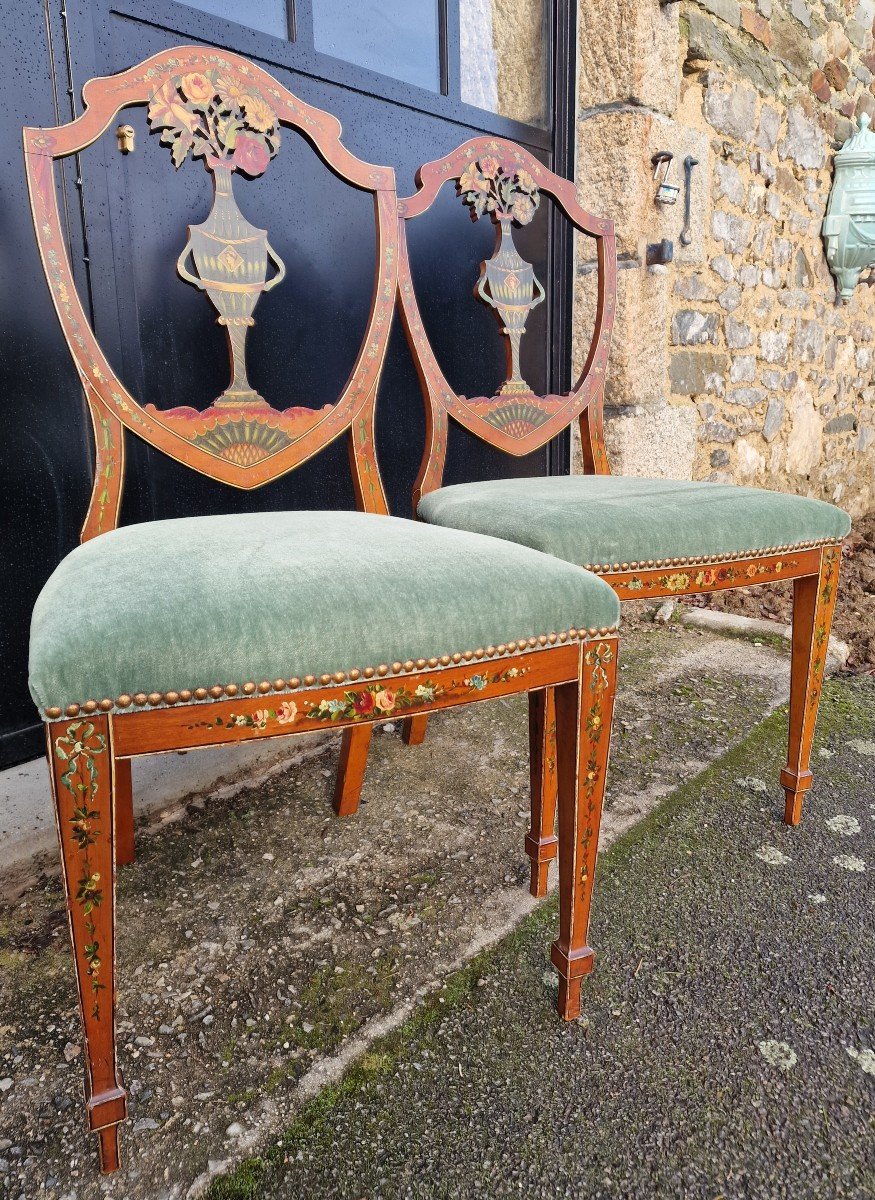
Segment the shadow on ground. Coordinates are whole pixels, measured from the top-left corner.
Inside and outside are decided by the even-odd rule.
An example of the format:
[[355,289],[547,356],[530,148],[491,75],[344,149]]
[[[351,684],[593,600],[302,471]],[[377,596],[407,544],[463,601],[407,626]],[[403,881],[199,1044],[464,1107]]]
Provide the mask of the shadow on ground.
[[[418,1000],[451,972],[506,934],[531,910],[522,840],[527,825],[528,777],[524,700],[485,704],[434,718],[424,747],[405,748],[393,730],[376,737],[361,812],[345,822],[333,818],[328,801],[336,759],[336,744],[292,771],[232,796],[194,795],[178,819],[138,835],[138,862],[119,873],[119,1056],[130,1093],[131,1119],[123,1129],[124,1169],[103,1182],[96,1175],[96,1148],[82,1123],[80,1036],[61,891],[50,875],[0,915],[0,1193],[14,1198],[178,1200],[203,1194],[211,1177],[279,1139],[303,1103],[337,1078],[373,1038],[402,1023]],[[789,669],[785,652],[689,630],[650,627],[631,630],[624,643],[606,828],[608,842],[740,739],[786,695]],[[530,938],[528,957],[499,1004],[529,1015],[543,1038],[563,1047],[569,1035],[554,1024],[543,980],[555,915],[548,907]],[[776,731],[770,759],[758,767],[768,791],[757,799],[770,841],[784,837],[776,779],[785,751]],[[666,905],[683,881],[665,876]],[[736,788],[721,806],[734,810]]]
[[601,863],[593,925],[600,952],[595,973],[585,986],[582,1020],[560,1026],[551,1011],[555,982],[543,973],[544,948],[555,926],[555,902],[539,910],[493,951],[480,957],[404,1028],[376,1046],[352,1075],[305,1110],[269,1157],[253,1161],[212,1186],[211,1200],[301,1196],[366,1198],[555,1196],[729,1198],[871,1197],[875,1192],[875,1029],[873,1025],[873,906],[875,887],[875,743],[872,739],[875,679],[832,684],[824,697],[817,765],[821,781],[799,830],[784,829],[776,820],[777,789],[768,781],[785,735],[780,713],[610,850]]

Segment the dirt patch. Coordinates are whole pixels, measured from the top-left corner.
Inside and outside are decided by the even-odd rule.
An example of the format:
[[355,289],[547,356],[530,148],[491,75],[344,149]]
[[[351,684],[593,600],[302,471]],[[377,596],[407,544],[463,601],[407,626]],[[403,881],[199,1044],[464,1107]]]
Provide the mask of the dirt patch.
[[[95,1141],[85,1130],[81,1107],[82,1047],[61,887],[56,875],[43,879],[10,905],[0,904],[0,1196],[7,1200],[185,1200],[195,1179],[278,1138],[317,1083],[332,1079],[382,1024],[395,1021],[454,966],[515,924],[530,908],[523,840],[529,822],[527,708],[521,696],[434,715],[424,746],[404,747],[395,722],[374,737],[360,813],[338,821],[328,803],[338,750],[337,739],[307,761],[236,792],[213,787],[174,812],[176,819],[137,825],[137,859],[118,874],[119,1054],[132,1114],[122,1133],[123,1171],[104,1181],[97,1176]],[[609,837],[631,825],[677,786],[732,746],[786,694],[789,676],[787,653],[682,627],[649,623],[623,640],[605,831]],[[783,804],[777,777],[784,746],[772,760],[768,795],[759,800],[777,822]],[[553,1021],[537,981],[549,970],[546,934],[526,986]],[[342,1194],[309,1189],[307,1196]]]
[[[875,673],[875,512],[855,522],[851,533],[844,543],[839,591],[832,633],[852,647],[848,669],[869,674]],[[792,617],[792,582],[728,590],[714,594],[683,598],[686,603],[754,617],[763,617],[789,624]]]

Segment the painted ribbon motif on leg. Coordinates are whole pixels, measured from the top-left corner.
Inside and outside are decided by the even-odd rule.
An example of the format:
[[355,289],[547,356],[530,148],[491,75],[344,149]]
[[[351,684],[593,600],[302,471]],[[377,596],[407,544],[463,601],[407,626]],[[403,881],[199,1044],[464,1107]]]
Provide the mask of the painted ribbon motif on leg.
[[[589,737],[589,751],[583,783],[583,792],[586,802],[586,822],[581,834],[581,885],[585,886],[589,878],[588,853],[592,839],[597,833],[595,793],[604,767],[600,762],[600,744],[605,728],[602,713],[603,694],[611,686],[606,666],[614,660],[614,647],[609,643],[601,642],[586,651],[584,661],[591,669],[590,694],[589,707],[586,719],[586,726]],[[587,703],[586,698],[582,698],[582,703]]]
[[54,747],[57,758],[68,765],[59,780],[75,799],[72,814],[69,818],[72,838],[78,848],[81,874],[76,884],[74,899],[80,905],[88,938],[83,948],[86,964],[86,973],[90,981],[92,993],[92,1018],[100,1018],[99,993],[107,986],[100,980],[101,950],[93,913],[103,902],[103,883],[100,872],[95,870],[91,860],[90,849],[95,843],[100,812],[94,805],[99,784],[95,756],[106,752],[106,740],[103,734],[97,733],[93,724],[87,721],[77,721],[68,726],[65,734],[55,739]]
[[828,647],[828,629],[831,623],[841,552],[840,547],[835,546],[826,548],[823,555],[822,585],[819,592],[816,625],[814,636],[814,656],[811,669],[811,686],[808,698],[809,709],[815,709],[819,701]]

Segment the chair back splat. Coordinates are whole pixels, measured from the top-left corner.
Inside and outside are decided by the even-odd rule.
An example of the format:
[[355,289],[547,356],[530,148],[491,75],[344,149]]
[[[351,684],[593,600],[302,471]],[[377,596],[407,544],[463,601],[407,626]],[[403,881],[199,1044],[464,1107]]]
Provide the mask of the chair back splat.
[[[389,336],[397,279],[397,207],[393,169],[358,160],[342,143],[339,120],[303,102],[260,68],[231,53],[190,45],[161,53],[118,75],[90,80],[84,87],[85,110],[77,120],[56,128],[24,130],[24,153],[36,235],[50,291],[87,400],[95,434],[96,466],[92,496],[82,533],[83,542],[117,526],[123,484],[125,428],[174,459],[214,479],[244,490],[263,486],[303,463],[347,430],[357,507],[372,513],[388,512],[374,451],[374,403]],[[54,164],[96,142],[123,109],[145,104],[151,132],[159,134],[173,165],[191,170],[198,160],[213,178],[214,200],[206,220],[191,227],[176,266],[181,279],[206,293],[227,336],[231,378],[227,387],[204,412],[185,405],[162,409],[134,398],[124,386],[94,336],[75,284],[60,220]],[[317,410],[306,407],[274,408],[249,384],[245,344],[261,297],[282,283],[286,268],[269,242],[268,232],[252,225],[243,214],[234,193],[234,176],[259,177],[281,151],[283,126],[302,134],[340,180],[373,194],[376,230],[376,265],[372,301],[363,342],[351,372],[336,402]]]
[[[518,457],[538,450],[579,417],[584,460],[588,473],[609,474],[602,421],[604,383],[616,302],[616,252],[613,222],[586,212],[577,200],[574,184],[550,171],[522,147],[500,139],[482,137],[469,140],[446,157],[426,164],[417,173],[418,192],[398,202],[400,224],[428,211],[446,182],[451,181],[474,221],[488,215],[496,228],[496,251],[483,266],[474,294],[494,310],[506,343],[508,377],[493,396],[469,398],[456,393],[447,382],[425,332],[416,297],[403,227],[399,244],[399,287],[403,322],[426,400],[427,441],[414,492],[414,509],[423,495],[440,488],[445,467],[449,416],[485,442]],[[512,227],[528,225],[539,206],[542,194],[551,196],[577,230],[595,239],[597,250],[597,301],[592,339],[580,377],[568,395],[537,396],[520,372],[519,349],[529,313],[544,299],[544,289],[530,265],[516,252]]]

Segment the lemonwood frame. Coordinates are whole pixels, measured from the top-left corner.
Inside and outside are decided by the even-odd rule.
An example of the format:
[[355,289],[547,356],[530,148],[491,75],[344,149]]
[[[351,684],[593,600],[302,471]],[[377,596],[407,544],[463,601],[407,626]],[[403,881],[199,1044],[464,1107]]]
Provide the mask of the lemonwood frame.
[[[577,418],[585,473],[610,475],[603,425],[605,368],[616,301],[616,254],[612,223],[585,212],[577,201],[574,185],[549,171],[522,148],[499,138],[476,138],[419,170],[415,195],[399,200],[399,303],[409,346],[416,362],[425,407],[427,442],[413,496],[414,510],[422,496],[441,487],[446,459],[448,426],[451,418],[477,437],[510,454],[521,455],[535,450]],[[572,391],[564,398],[525,396],[526,404],[549,412],[549,418],[512,438],[479,418],[466,398],[454,392],[443,374],[425,330],[416,297],[407,248],[405,223],[427,213],[444,183],[454,183],[464,199],[467,183],[463,173],[486,157],[530,172],[542,192],[554,197],[571,223],[581,232],[595,238],[597,249],[597,300],[591,344],[581,375]],[[841,543],[828,540],[760,547],[725,555],[581,564],[611,584],[621,600],[670,597],[793,579],[794,591],[788,760],[779,777],[785,793],[784,821],[791,826],[800,823],[805,792],[811,787],[810,756],[840,570]],[[531,826],[524,843],[531,862],[531,893],[537,897],[546,894],[549,865],[556,855],[555,702],[550,690],[530,703],[530,744],[545,768],[533,776]],[[411,745],[423,741],[428,717],[415,716],[404,722],[403,737]],[[355,800],[347,798],[347,811],[354,811]]]
[[[25,161],[40,252],[59,320],[81,380],[96,433],[96,480],[81,540],[92,538],[116,527],[123,481],[125,428],[182,463],[232,486],[254,488],[293,469],[346,431],[359,508],[386,514],[386,503],[373,446],[373,412],[396,292],[398,222],[392,170],[356,160],[342,145],[336,118],[305,105],[261,70],[238,56],[201,47],[184,47],[160,54],[115,77],[91,80],[84,88],[85,112],[68,126],[24,130]],[[301,132],[341,179],[374,195],[377,235],[377,266],[368,330],[355,366],[340,398],[316,425],[272,454],[246,462],[225,459],[186,438],[186,426],[140,404],[121,384],[92,333],[75,287],[58,213],[54,163],[91,145],[125,106],[151,103],[162,88],[167,106],[208,87],[216,70],[270,102],[280,122]],[[587,944],[589,910],[608,755],[618,642],[613,629],[571,628],[482,647],[453,648],[439,658],[377,664],[328,675],[219,683],[197,679],[180,691],[131,692],[45,708],[47,748],[85,1044],[86,1106],[89,1127],[99,1135],[102,1170],[112,1172],[119,1166],[118,1126],[126,1117],[126,1095],[115,1048],[116,868],[134,859],[131,758],[333,728],[344,733],[335,805],[342,812],[357,795],[373,723],[397,712],[422,716],[441,709],[521,693],[555,704],[556,726],[549,767],[536,747],[532,765],[533,787],[540,788],[542,775],[555,782],[562,830],[560,929],[551,955],[560,975],[560,1011],[567,1016],[578,1010],[581,979],[592,967],[593,953]],[[249,400],[245,418],[255,423],[276,421],[275,409]],[[207,82],[184,83],[194,73]]]

